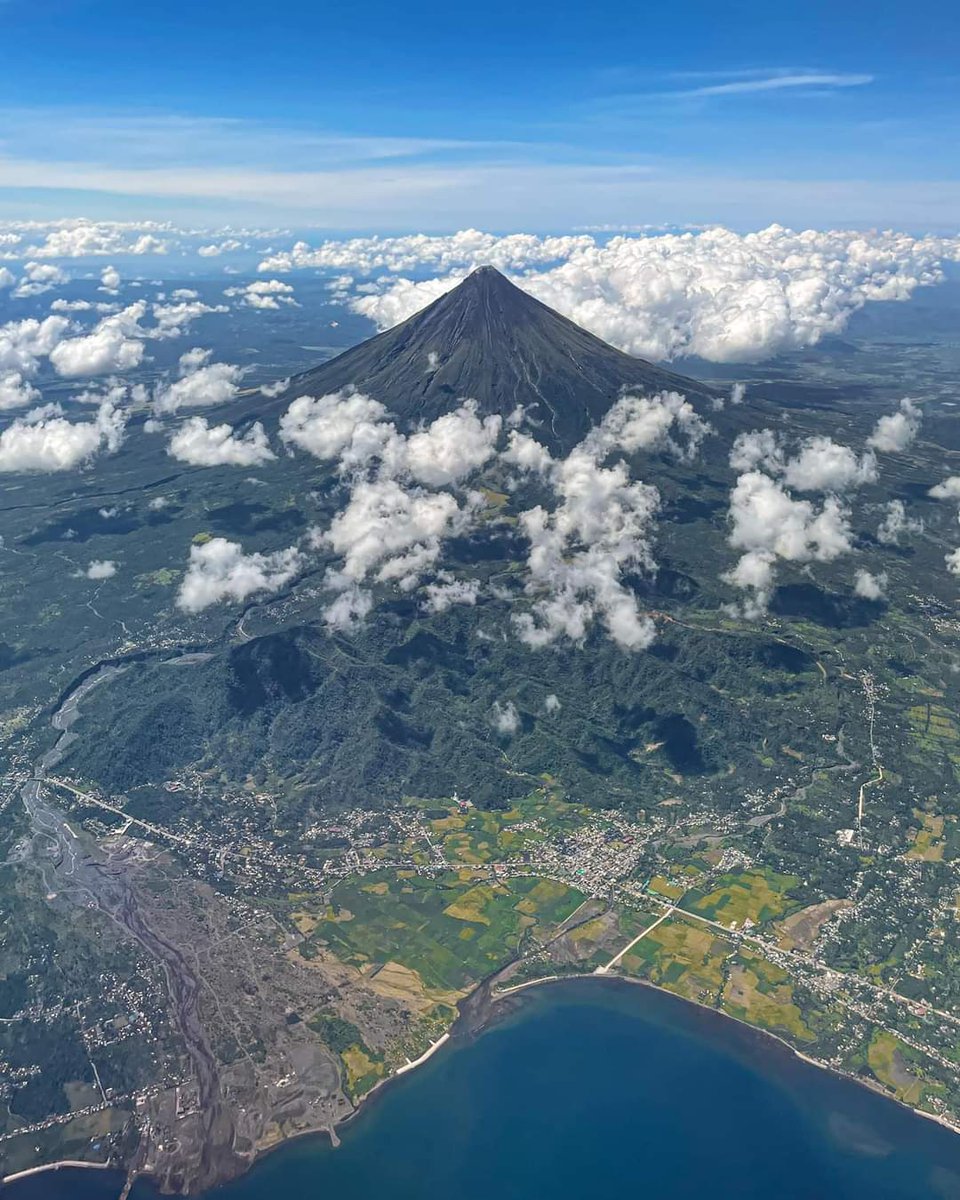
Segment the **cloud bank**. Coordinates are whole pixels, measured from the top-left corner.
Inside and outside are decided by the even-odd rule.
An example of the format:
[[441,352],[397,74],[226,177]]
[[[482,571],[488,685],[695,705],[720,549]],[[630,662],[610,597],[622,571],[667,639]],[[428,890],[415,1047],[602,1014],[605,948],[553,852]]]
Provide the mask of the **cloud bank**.
[[355,296],[351,306],[385,329],[410,315],[460,282],[468,270],[486,263],[514,273],[521,286],[574,321],[630,353],[661,360],[693,355],[717,362],[751,361],[814,345],[825,336],[841,332],[853,314],[869,301],[898,301],[943,278],[943,263],[960,259],[960,239],[843,231],[794,231],[776,225],[744,236],[722,228],[649,237],[616,236],[604,244],[589,236],[542,238],[516,234],[500,238],[470,230],[446,237],[364,238],[324,243],[312,249],[304,243],[265,259],[259,269],[273,273],[305,268],[417,274],[429,269],[452,273],[423,281],[382,278],[373,294]]

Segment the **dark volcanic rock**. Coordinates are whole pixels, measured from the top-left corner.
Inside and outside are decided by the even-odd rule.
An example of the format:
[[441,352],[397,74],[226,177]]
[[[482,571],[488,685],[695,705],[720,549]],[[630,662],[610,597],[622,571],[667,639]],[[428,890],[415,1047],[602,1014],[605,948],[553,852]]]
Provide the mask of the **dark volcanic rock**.
[[541,423],[537,436],[554,450],[569,451],[605,413],[624,390],[637,389],[646,393],[666,389],[706,398],[713,394],[709,387],[619,351],[525,293],[490,266],[475,270],[464,282],[403,323],[351,349],[327,363],[295,378],[278,402],[285,407],[295,396],[328,394],[351,385],[381,401],[406,426],[430,421],[453,409],[461,398],[474,398],[481,413],[508,416],[520,403],[526,407],[531,423]]

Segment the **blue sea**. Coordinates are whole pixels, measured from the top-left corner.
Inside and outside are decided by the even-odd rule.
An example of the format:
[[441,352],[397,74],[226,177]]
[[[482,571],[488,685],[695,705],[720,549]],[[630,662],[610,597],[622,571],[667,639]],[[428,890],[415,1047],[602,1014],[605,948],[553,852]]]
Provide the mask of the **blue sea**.
[[[608,1196],[687,1200],[960,1200],[960,1137],[864,1088],[805,1063],[770,1038],[651,989],[612,981],[582,980],[528,990],[517,1009],[470,1041],[454,1040],[418,1070],[385,1087],[342,1133],[342,1145],[334,1151],[322,1137],[298,1139],[266,1157],[244,1177],[207,1195],[206,1200],[581,1200]],[[95,1172],[39,1176],[14,1189],[14,1200],[106,1200],[117,1195],[116,1179]],[[138,1185],[135,1200],[154,1200],[152,1189]]]

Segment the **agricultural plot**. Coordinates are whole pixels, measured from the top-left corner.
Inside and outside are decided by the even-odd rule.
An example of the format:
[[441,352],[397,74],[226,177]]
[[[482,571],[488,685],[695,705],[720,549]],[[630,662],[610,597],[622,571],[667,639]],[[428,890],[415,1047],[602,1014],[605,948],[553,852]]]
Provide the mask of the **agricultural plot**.
[[891,1091],[903,1102],[912,1106],[919,1106],[927,1096],[943,1093],[944,1089],[941,1084],[924,1078],[919,1054],[889,1031],[876,1030],[867,1048],[867,1062],[871,1071],[878,1081]]
[[460,993],[515,955],[526,941],[540,940],[577,908],[584,897],[574,889],[551,881],[529,877],[504,882],[493,880],[476,881],[475,872],[462,869],[431,878],[408,872],[370,876],[338,885],[331,905],[314,927],[309,941],[330,950],[336,957],[368,973],[397,964],[417,976],[427,997],[449,998]]
[[620,960],[621,969],[626,973],[646,980],[686,998],[713,1005],[724,984],[724,963],[733,951],[733,945],[709,929],[677,918],[670,918],[645,937]]
[[742,928],[747,921],[755,925],[778,919],[797,904],[789,898],[789,891],[800,882],[797,876],[782,875],[767,868],[722,876],[716,881],[716,885],[709,893],[691,892],[683,906],[730,928]]
[[787,971],[761,958],[740,952],[728,966],[728,973],[722,996],[721,1005],[724,1010],[746,1022],[773,1031],[785,1032],[800,1041],[814,1041],[816,1036],[805,1022],[800,1009],[794,1001],[793,987]]

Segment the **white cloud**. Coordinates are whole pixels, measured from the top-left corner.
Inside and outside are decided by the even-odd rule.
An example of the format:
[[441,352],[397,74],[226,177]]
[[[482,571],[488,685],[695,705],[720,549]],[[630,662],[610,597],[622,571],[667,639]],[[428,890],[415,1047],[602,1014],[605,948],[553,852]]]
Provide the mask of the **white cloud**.
[[37,296],[51,290],[55,287],[69,282],[70,276],[60,268],[52,264],[46,264],[34,262],[27,262],[24,267],[24,273],[12,295],[15,298],[25,298]]
[[[260,263],[258,270],[262,272],[279,272],[310,268],[333,270],[345,268],[365,272],[384,270],[395,272],[410,272],[428,266],[443,270],[461,266],[491,265],[503,270],[519,270],[534,263],[552,263],[568,257],[576,249],[586,249],[594,245],[594,239],[585,235],[541,238],[526,234],[512,234],[502,237],[470,229],[450,235],[432,236],[418,234],[395,237],[365,237],[326,242],[314,249],[301,240],[290,251],[278,253]],[[354,280],[349,276],[332,282],[339,288],[348,287]]]
[[537,649],[563,636],[579,643],[595,618],[601,620],[609,633],[624,649],[635,650],[647,647],[656,635],[651,619],[640,613],[634,596],[621,581],[623,572],[653,567],[650,539],[659,496],[655,488],[632,480],[623,461],[603,468],[586,442],[553,465],[549,476],[559,504],[550,512],[539,505],[520,514],[519,527],[529,540],[527,594],[535,598],[530,612],[516,614],[513,622],[522,641]]
[[929,494],[932,498],[939,499],[943,499],[960,500],[960,476],[949,476],[939,484],[929,489]]
[[852,536],[848,512],[836,496],[827,496],[819,509],[809,500],[794,498],[781,483],[758,470],[749,470],[739,476],[731,493],[728,516],[730,524],[729,543],[744,552],[737,564],[723,576],[726,581],[752,594],[744,609],[744,616],[756,617],[765,610],[772,592],[775,560],[780,559],[793,562],[829,562],[852,550]]
[[256,593],[277,591],[293,579],[302,565],[302,557],[295,546],[270,554],[257,553],[245,554],[240,544],[218,537],[203,544],[191,546],[188,567],[177,597],[177,606],[189,613],[196,613],[225,600],[239,602]]
[[773,475],[782,476],[786,485],[800,491],[813,491],[841,493],[875,481],[877,477],[876,456],[870,450],[859,457],[849,448],[821,435],[805,438],[792,458],[787,457],[782,438],[769,428],[739,434],[733,444],[729,459],[732,469],[746,473],[761,468]]
[[728,95],[750,94],[789,89],[814,89],[818,90],[862,86],[873,82],[874,78],[871,74],[855,73],[833,73],[809,71],[805,72],[779,72],[751,78],[742,78],[726,82],[648,94],[662,98],[697,98],[720,97]]
[[423,590],[425,595],[424,608],[431,613],[443,613],[454,605],[472,606],[476,604],[479,592],[479,583],[475,581],[457,580],[445,572],[441,572],[437,582],[426,585]]
[[945,556],[945,561],[949,572],[956,576],[960,576],[960,546]]
[[436,487],[457,483],[493,457],[501,425],[500,416],[477,417],[475,404],[468,400],[452,412],[443,415],[423,429],[404,438],[386,418],[387,412],[382,403],[350,389],[316,398],[305,396],[294,400],[280,421],[280,438],[326,460],[340,459],[340,470],[359,470],[379,460],[381,476],[406,476],[424,484]]
[[238,436],[229,424],[210,426],[204,417],[194,416],[185,421],[171,437],[167,449],[170,455],[189,464],[199,466],[230,465],[248,467],[262,464],[275,458],[262,424],[258,421],[242,436]]
[[154,410],[158,415],[178,412],[181,408],[219,405],[232,399],[237,395],[244,368],[224,363],[208,363],[210,352],[195,348],[180,357],[180,378],[156,389],[154,397]]
[[89,461],[102,451],[115,452],[122,441],[125,424],[125,413],[108,402],[103,404],[93,421],[72,422],[64,418],[55,406],[35,410],[16,420],[0,433],[0,472],[55,472],[73,469]]
[[218,243],[210,243],[199,246],[197,251],[200,256],[205,258],[218,257],[223,254],[232,252],[243,248],[243,243],[234,238],[230,238]]
[[408,437],[401,457],[402,468],[420,482],[432,486],[441,486],[456,483],[479,468],[493,456],[501,425],[501,416],[488,416],[482,420],[477,417],[475,403],[467,401],[454,411],[443,415],[435,420],[425,429]]
[[41,236],[42,240],[27,247],[26,253],[36,258],[60,258],[69,259],[110,255],[166,254],[168,242],[156,234],[170,232],[170,227],[152,222],[130,223],[76,219],[65,219],[51,222],[23,222],[13,225],[27,237]]
[[0,290],[8,289],[13,287],[16,281],[15,275],[6,267],[0,267]]
[[491,720],[496,731],[501,737],[511,737],[518,731],[520,724],[519,712],[513,702],[509,701],[502,705],[500,701],[495,701],[492,708]]
[[343,589],[330,604],[324,608],[323,614],[326,625],[332,630],[343,632],[353,632],[361,626],[364,619],[372,609],[373,601],[371,594],[353,583]]
[[784,464],[783,475],[785,483],[798,491],[843,492],[877,480],[877,465],[875,456],[869,451],[858,458],[852,450],[825,436],[813,436],[801,442],[799,453]]
[[282,394],[288,387],[290,383],[290,377],[286,377],[261,386],[260,391],[262,395],[268,398],[273,398]]
[[186,300],[181,299],[167,304],[154,304],[151,312],[156,323],[153,328],[142,331],[142,336],[158,339],[167,339],[179,337],[185,334],[191,324],[201,316],[209,314],[224,314],[230,311],[227,305],[210,306],[196,299]]
[[[904,502],[900,500],[892,500],[887,505],[885,515],[877,530],[877,540],[884,544],[897,545],[902,535],[922,532],[924,524],[921,518],[907,518]],[[957,478],[958,494],[960,494],[960,478]]]
[[918,435],[922,419],[922,411],[910,398],[903,398],[896,413],[879,418],[873,431],[867,441],[867,445],[880,452],[901,453],[910,447]]
[[660,360],[691,354],[722,362],[750,361],[817,344],[826,335],[842,332],[851,315],[869,301],[905,301],[917,288],[941,281],[943,261],[960,258],[960,240],[914,237],[889,232],[813,231],[797,232],[776,225],[744,236],[723,228],[651,237],[614,237],[601,246],[591,237],[537,239],[514,234],[501,239],[471,231],[445,238],[367,239],[325,243],[313,251],[303,243],[262,263],[261,270],[280,271],[304,266],[413,272],[432,266],[456,273],[415,283],[405,279],[384,282],[375,294],[355,297],[352,306],[384,327],[395,324],[459,283],[468,268],[488,262],[514,272],[557,262],[547,270],[530,272],[517,281],[533,295],[598,335],[629,352]]
[[434,566],[440,554],[442,540],[464,527],[468,514],[449,493],[431,493],[420,488],[406,489],[393,479],[359,481],[353,486],[347,506],[333,518],[329,530],[315,536],[317,542],[331,547],[343,560],[342,570],[331,575],[330,584],[335,587],[361,583],[372,573],[379,582],[394,582],[406,591],[415,586],[422,574]]
[[106,266],[101,273],[101,285],[100,290],[106,291],[110,294],[116,294],[120,288],[121,280],[121,276],[115,267],[111,266]]
[[[383,446],[382,422],[387,410],[380,402],[355,391],[346,390],[318,397],[302,396],[293,401],[279,423],[280,437],[284,442],[298,446],[322,460],[332,460],[344,455],[355,441],[359,445]],[[357,462],[365,461],[362,450],[351,453],[351,458]]]
[[875,575],[865,569],[861,568],[856,571],[855,576],[854,590],[856,595],[862,598],[876,601],[884,598],[886,586],[888,581],[886,573],[882,573]]
[[562,706],[561,702],[556,694],[551,693],[546,696],[544,702],[544,711],[549,714],[554,714],[560,710]]
[[546,474],[553,464],[553,459],[548,449],[531,436],[514,429],[509,432],[507,446],[501,454],[501,459],[506,463],[517,467],[521,470]]
[[143,359],[144,347],[141,338],[143,333],[138,324],[146,309],[144,302],[140,301],[117,313],[103,318],[89,334],[62,340],[49,351],[49,360],[58,374],[65,377],[85,377],[129,370],[138,366]]
[[69,326],[69,321],[61,316],[49,316],[41,321],[29,319],[0,326],[0,371],[18,371],[28,377],[36,373],[41,358],[47,356],[63,337]]
[[105,580],[114,576],[117,571],[117,566],[115,562],[110,560],[94,560],[90,562],[85,574],[87,578],[91,580]]
[[0,412],[30,405],[40,398],[40,392],[29,383],[19,371],[0,372]]
[[294,290],[292,286],[276,279],[256,281],[244,286],[231,287],[225,290],[224,295],[231,297],[239,297],[241,304],[251,308],[278,310],[282,305],[299,306],[293,296]]
[[[601,459],[618,450],[631,455],[641,450],[667,449],[683,460],[690,461],[695,458],[702,440],[712,428],[697,413],[691,404],[680,393],[664,391],[651,396],[626,395],[616,401],[585,440],[584,447]],[[679,442],[670,434],[674,429],[684,440]]]

